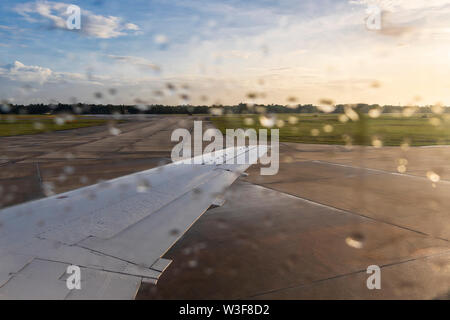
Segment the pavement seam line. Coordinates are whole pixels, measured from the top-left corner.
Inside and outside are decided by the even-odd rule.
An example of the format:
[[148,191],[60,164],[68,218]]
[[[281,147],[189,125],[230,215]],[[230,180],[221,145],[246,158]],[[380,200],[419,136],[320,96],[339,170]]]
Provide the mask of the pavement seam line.
[[301,197],[297,195],[282,191],[275,189],[265,185],[250,182],[246,181],[246,183],[263,188],[269,190],[275,191],[300,200],[331,209],[345,213],[357,216],[377,222],[386,224],[395,227],[399,228],[426,236],[431,238],[445,241],[450,243],[449,239],[433,236],[418,230],[413,229],[393,223],[387,221],[379,220],[369,216],[363,214],[350,211],[329,205],[322,203],[306,198]]
[[[314,280],[309,283],[300,284],[277,289],[270,290],[245,297],[245,299],[253,298],[259,296],[285,290],[310,286],[323,282],[336,279],[342,278],[344,277],[361,273],[366,273],[365,269],[359,270],[326,278],[322,279]],[[380,266],[380,269],[393,266],[407,263],[416,261],[423,260],[448,254],[450,253],[450,250],[446,250],[438,253],[420,257],[403,260],[386,264]]]

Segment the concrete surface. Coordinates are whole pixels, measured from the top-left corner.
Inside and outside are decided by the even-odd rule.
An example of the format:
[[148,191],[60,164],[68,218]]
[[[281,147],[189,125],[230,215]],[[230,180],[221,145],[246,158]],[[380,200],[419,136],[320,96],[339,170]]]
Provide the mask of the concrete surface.
[[[142,284],[137,299],[226,299],[230,298],[281,299],[450,299],[450,147],[443,147],[402,149],[398,147],[373,148],[369,147],[348,149],[340,146],[312,145],[282,143],[280,147],[280,172],[274,176],[260,176],[258,165],[249,168],[249,177],[241,179],[227,192],[224,206],[208,210],[164,257],[173,261],[156,286]],[[129,117],[129,122],[118,124],[122,134],[113,137],[106,127],[93,127],[36,135],[0,138],[0,207],[42,197],[50,189],[57,193],[163,164],[169,161],[173,142],[169,141],[172,130],[179,127],[192,128],[194,117],[163,117]],[[366,268],[373,263],[381,267],[382,290],[368,290]],[[408,159],[407,170],[403,175],[397,172],[399,158]],[[437,173],[441,180],[435,184],[426,177],[429,170]]]

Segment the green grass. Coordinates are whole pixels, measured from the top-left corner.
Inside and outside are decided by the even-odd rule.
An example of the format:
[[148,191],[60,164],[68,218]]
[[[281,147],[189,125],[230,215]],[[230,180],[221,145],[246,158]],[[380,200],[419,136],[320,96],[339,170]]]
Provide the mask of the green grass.
[[32,134],[63,130],[102,125],[106,124],[107,120],[101,119],[93,119],[80,117],[76,117],[71,121],[67,121],[62,124],[59,124],[55,121],[57,116],[47,115],[2,115],[0,118],[0,136],[10,136]]
[[[386,146],[398,146],[405,142],[414,146],[450,144],[450,121],[449,116],[436,116],[431,114],[423,115],[419,114],[411,117],[405,117],[393,115],[382,115],[378,118],[370,118],[366,115],[354,122],[350,120],[345,123],[340,122],[337,114],[275,114],[276,120],[284,120],[284,126],[280,127],[280,141],[316,144],[346,144],[345,136],[350,137],[353,144],[366,145],[372,145],[376,136]],[[211,118],[216,127],[225,134],[225,129],[248,128],[260,129],[264,127],[260,124],[259,115],[229,115]],[[440,118],[440,125],[431,124],[430,118]],[[333,132],[325,132],[324,125],[329,125],[333,127]],[[295,125],[288,122],[290,117],[296,117],[298,121]],[[310,131],[317,128],[320,133],[314,137]],[[253,124],[247,126],[245,120],[252,119]]]

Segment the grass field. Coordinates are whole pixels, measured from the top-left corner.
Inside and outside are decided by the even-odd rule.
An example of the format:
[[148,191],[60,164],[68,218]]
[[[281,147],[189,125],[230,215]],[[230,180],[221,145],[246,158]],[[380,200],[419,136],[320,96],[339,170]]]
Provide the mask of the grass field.
[[66,130],[84,127],[102,125],[106,124],[107,120],[101,119],[92,119],[81,117],[66,118],[49,115],[0,115],[0,136],[10,136],[32,134],[62,130]]
[[[276,124],[272,128],[280,128],[280,141],[319,144],[345,144],[349,143],[361,145],[373,145],[398,146],[404,143],[415,146],[450,144],[450,120],[448,115],[440,116],[429,114],[424,115],[420,114],[409,117],[405,117],[393,115],[382,115],[377,118],[369,118],[366,114],[357,121],[340,122],[338,114],[274,114]],[[257,129],[264,128],[261,123],[259,115],[230,115],[211,118],[216,127],[225,134],[225,129],[246,128],[252,128]]]

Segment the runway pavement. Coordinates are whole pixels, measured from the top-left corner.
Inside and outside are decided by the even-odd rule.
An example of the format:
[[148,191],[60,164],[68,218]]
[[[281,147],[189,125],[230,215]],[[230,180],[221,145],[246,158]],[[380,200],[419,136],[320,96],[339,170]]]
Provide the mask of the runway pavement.
[[170,134],[175,128],[192,127],[194,117],[187,118],[175,116],[165,117],[152,116],[147,118],[135,117],[129,117],[129,122],[121,123],[115,126],[122,132],[118,135],[113,135],[107,126],[100,126],[40,134],[6,137],[0,137],[0,184],[3,189],[3,196],[0,201],[0,207],[14,204],[44,196],[44,191],[51,191],[59,193],[101,181],[159,166],[170,162],[171,149],[176,142],[170,142]]
[[[436,148],[412,148],[405,153],[397,148],[354,148],[350,150],[343,147],[293,144],[282,144],[280,151],[280,172],[274,176],[260,176],[258,165],[249,170],[250,176],[233,185],[223,207],[209,210],[166,255],[173,263],[160,280],[157,287],[143,286],[137,298],[178,299],[235,298],[258,299],[450,299],[450,206],[448,178],[450,149],[446,147]],[[369,290],[365,284],[369,275],[365,272],[369,265],[381,266],[381,290]],[[396,172],[398,157],[411,157],[410,170],[403,174]],[[426,170],[439,171],[444,179],[434,185],[425,175]]]
[[[341,146],[313,145],[282,143],[280,147],[280,172],[274,176],[260,176],[258,165],[251,167],[247,178],[240,178],[227,193],[225,205],[207,211],[165,256],[173,261],[156,286],[142,284],[137,299],[226,299],[230,298],[271,299],[450,299],[450,147],[402,149],[398,147],[373,148],[369,147],[347,149]],[[174,143],[169,141],[172,130],[179,127],[192,128],[194,117],[151,117],[119,124],[120,135],[112,136],[107,127],[92,127],[37,135],[0,138],[0,175],[1,205],[6,206],[41,197],[50,190],[57,193],[167,163]],[[381,290],[369,290],[366,285],[368,265],[381,266]],[[399,159],[408,159],[407,171],[401,174],[397,170]],[[441,181],[433,183],[426,177],[430,171],[439,175]]]

